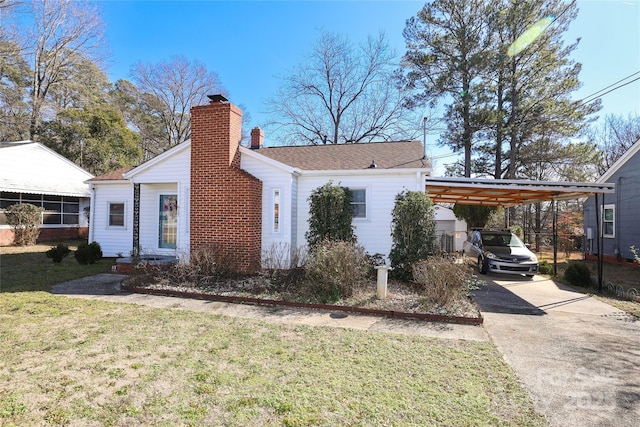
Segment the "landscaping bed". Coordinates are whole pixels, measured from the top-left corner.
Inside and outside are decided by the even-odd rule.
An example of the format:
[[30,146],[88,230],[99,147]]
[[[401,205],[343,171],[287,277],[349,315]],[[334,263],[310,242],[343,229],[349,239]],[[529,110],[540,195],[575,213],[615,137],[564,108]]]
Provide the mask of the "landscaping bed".
[[230,302],[307,308],[403,318],[413,318],[426,320],[470,324],[481,324],[483,319],[477,306],[471,298],[458,298],[444,306],[429,304],[420,288],[413,284],[395,280],[389,280],[387,290],[387,298],[379,299],[376,295],[376,283],[372,282],[362,287],[356,288],[352,296],[333,302],[317,301],[304,293],[304,287],[296,287],[295,283],[287,286],[276,285],[268,273],[245,277],[220,279],[204,285],[186,282],[180,283],[150,274],[138,275],[134,274],[122,284],[123,289],[133,292],[174,296]]

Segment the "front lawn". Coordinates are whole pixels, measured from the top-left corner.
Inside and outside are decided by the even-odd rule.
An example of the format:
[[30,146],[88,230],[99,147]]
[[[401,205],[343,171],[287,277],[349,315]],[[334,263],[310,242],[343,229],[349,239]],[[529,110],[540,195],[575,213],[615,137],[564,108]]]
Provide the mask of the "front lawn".
[[332,426],[341,425],[382,426],[546,425],[513,373],[496,349],[488,343],[431,339],[422,337],[317,327],[275,325],[257,321],[208,314],[69,298],[36,292],[2,294],[0,306],[0,425],[121,425]]
[[[0,292],[49,291],[53,285],[66,281],[110,271],[114,259],[102,259],[94,264],[82,265],[77,262],[72,252],[59,264],[53,263],[51,259],[46,257],[45,252],[58,242],[53,243],[22,247],[8,246],[0,247]],[[67,241],[66,244],[73,250],[77,249],[78,241]]]

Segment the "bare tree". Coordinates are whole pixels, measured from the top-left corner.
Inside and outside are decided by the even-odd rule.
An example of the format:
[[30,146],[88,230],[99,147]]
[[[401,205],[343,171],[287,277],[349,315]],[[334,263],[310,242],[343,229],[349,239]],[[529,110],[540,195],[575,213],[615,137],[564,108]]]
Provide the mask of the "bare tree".
[[274,127],[285,142],[291,145],[299,144],[354,143],[407,138],[409,129],[404,96],[394,84],[394,55],[382,33],[376,38],[369,38],[365,44],[356,47],[349,39],[323,31],[310,53],[288,76],[282,78],[282,84],[273,98],[268,103],[272,121],[268,124]]
[[82,58],[88,58],[98,62],[101,58],[103,42],[103,24],[95,6],[89,3],[70,0],[36,0],[32,3],[34,7],[34,25],[25,50],[33,68],[31,104],[30,137],[36,141],[38,137],[39,127],[46,109],[49,92],[57,86],[71,81],[76,77],[75,73],[70,72]]
[[591,128],[588,133],[587,137],[590,143],[598,147],[601,151],[602,159],[598,164],[598,173],[602,175],[635,143],[640,140],[640,116],[629,114],[626,118],[618,115],[607,115],[602,123]]
[[12,32],[7,23],[12,15],[14,10],[19,3],[17,0],[0,0],[0,42],[7,42],[7,44],[0,45],[0,58],[4,58],[8,55],[14,55],[19,52],[19,48],[15,50],[15,35],[13,30]]
[[189,139],[191,134],[190,108],[206,101],[206,95],[225,92],[222,88],[217,74],[208,70],[204,64],[196,60],[191,61],[184,57],[178,55],[172,57],[169,61],[152,64],[137,63],[133,66],[131,74],[146,112],[160,121],[162,125],[163,132],[162,140],[156,141],[156,145],[160,148],[160,152]]

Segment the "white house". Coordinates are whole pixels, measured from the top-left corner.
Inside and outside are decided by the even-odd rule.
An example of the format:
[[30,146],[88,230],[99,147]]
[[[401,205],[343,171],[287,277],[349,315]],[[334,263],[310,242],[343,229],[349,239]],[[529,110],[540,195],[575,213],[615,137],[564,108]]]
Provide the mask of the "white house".
[[192,108],[192,138],[134,169],[117,171],[88,181],[92,190],[92,201],[89,239],[100,242],[104,256],[127,255],[136,247],[143,253],[187,257],[190,252],[202,245],[212,245],[234,259],[239,271],[251,271],[259,267],[262,255],[275,246],[295,248],[305,245],[305,233],[308,228],[309,209],[308,198],[313,190],[331,181],[353,190],[354,226],[358,240],[368,252],[388,255],[391,248],[391,215],[396,195],[404,190],[424,190],[424,183],[431,170],[429,162],[424,158],[422,144],[417,141],[386,142],[361,144],[280,147],[262,147],[262,130],[255,128],[251,134],[251,148],[240,146],[242,113],[236,106],[219,97],[213,97],[210,104]]
[[13,243],[13,230],[7,223],[4,213],[9,206],[19,203],[29,203],[43,208],[39,241],[45,241],[83,237],[87,237],[88,227],[88,216],[84,213],[89,207],[90,196],[89,185],[84,182],[94,176],[42,144],[30,141],[0,142],[0,244],[6,245]]

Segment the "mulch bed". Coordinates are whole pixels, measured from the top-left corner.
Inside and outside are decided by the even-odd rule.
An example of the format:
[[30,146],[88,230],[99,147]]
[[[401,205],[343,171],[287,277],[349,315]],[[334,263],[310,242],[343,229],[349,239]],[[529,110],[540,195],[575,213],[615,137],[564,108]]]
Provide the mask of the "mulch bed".
[[388,284],[387,299],[376,299],[376,284],[357,290],[351,298],[331,304],[297,301],[295,296],[286,292],[278,292],[265,285],[265,279],[262,275],[242,278],[223,280],[204,286],[185,283],[177,285],[164,279],[154,284],[132,278],[123,283],[122,288],[130,292],[162,295],[236,303],[290,307],[400,318],[409,318],[430,321],[477,325],[484,323],[478,308],[471,299],[463,299],[445,308],[437,307],[426,307],[423,299],[410,284],[391,280]]

